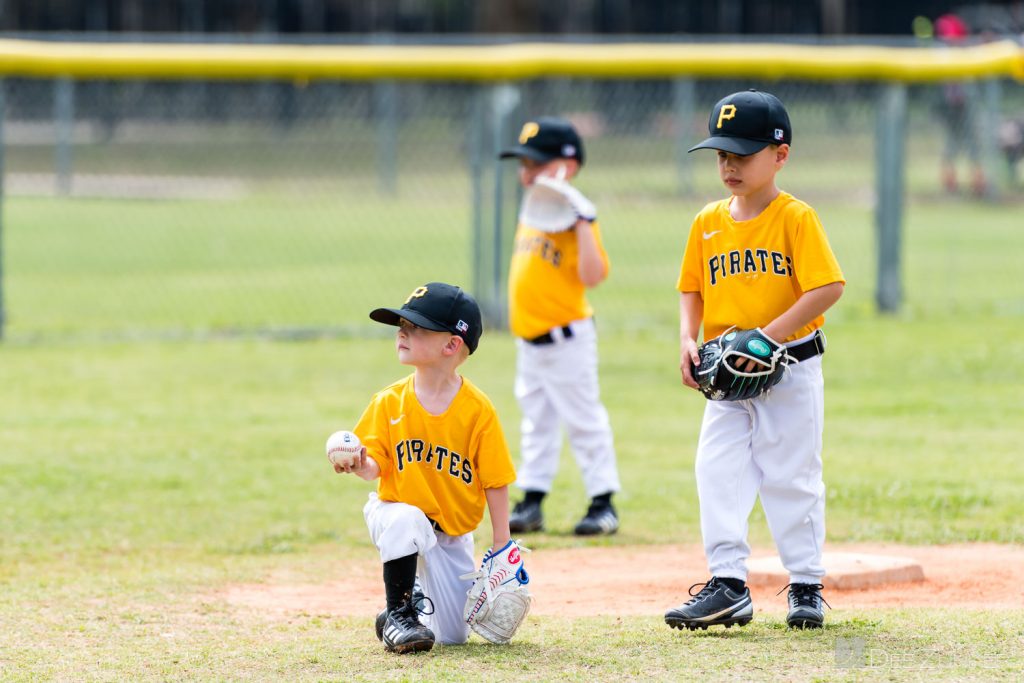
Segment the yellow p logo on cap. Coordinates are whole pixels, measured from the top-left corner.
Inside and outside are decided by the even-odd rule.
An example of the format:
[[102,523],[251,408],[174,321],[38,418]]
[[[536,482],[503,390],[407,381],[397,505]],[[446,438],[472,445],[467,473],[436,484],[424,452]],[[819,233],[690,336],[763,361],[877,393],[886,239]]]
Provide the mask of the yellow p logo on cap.
[[539,125],[534,122],[528,122],[523,127],[519,136],[518,140],[520,144],[526,144],[527,141],[539,133]]
[[737,110],[735,106],[731,104],[725,104],[720,110],[716,128],[721,130],[723,121],[732,119],[735,117]]
[[404,303],[407,304],[414,298],[420,298],[426,295],[428,291],[427,286],[420,286],[415,289],[409,296]]

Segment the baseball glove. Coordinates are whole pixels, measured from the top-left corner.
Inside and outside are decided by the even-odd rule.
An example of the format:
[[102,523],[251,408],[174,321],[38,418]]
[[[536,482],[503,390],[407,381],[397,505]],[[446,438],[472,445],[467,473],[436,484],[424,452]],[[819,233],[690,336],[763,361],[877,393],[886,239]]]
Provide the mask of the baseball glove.
[[590,221],[596,220],[596,208],[593,203],[567,181],[558,177],[538,176],[524,194],[520,210],[520,217],[522,222],[541,231],[551,233],[564,231],[573,227],[580,218]]
[[[770,338],[758,328],[750,330],[731,330],[701,346],[699,350],[700,360],[699,366],[691,364],[691,370],[699,389],[707,399],[732,401],[750,399],[767,392],[781,380],[789,363],[794,361],[786,352],[786,348]],[[754,370],[744,371],[739,369],[739,365],[747,360],[753,360],[758,364]]]
[[509,642],[525,619],[532,599],[526,587],[529,582],[529,577],[525,569],[522,557],[522,548],[511,539],[503,548],[495,552],[490,550],[485,554],[479,570],[459,577],[463,579],[475,579],[468,592],[464,610],[464,618],[473,631],[492,643],[501,644]]

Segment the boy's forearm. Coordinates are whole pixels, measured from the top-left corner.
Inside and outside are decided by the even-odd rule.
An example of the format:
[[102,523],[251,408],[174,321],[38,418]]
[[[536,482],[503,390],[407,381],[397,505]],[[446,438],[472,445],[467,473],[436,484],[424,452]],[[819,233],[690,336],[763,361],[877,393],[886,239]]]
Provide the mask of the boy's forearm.
[[698,337],[703,318],[703,301],[699,292],[681,292],[680,297],[680,341],[691,340],[696,341]]
[[763,332],[772,339],[780,343],[826,311],[839,300],[844,290],[844,285],[840,281],[807,291],[787,310],[777,318],[762,328]]
[[485,494],[492,526],[492,547],[496,550],[503,547],[510,540],[509,519],[509,495],[507,486],[485,489]]
[[601,283],[607,277],[607,269],[597,244],[593,231],[592,223],[584,219],[579,219],[575,227],[579,251],[578,274],[581,281],[588,288],[593,287]]
[[358,469],[353,471],[354,474],[367,481],[372,481],[380,477],[381,472],[380,467],[374,459],[368,456],[365,456],[365,460],[362,466]]

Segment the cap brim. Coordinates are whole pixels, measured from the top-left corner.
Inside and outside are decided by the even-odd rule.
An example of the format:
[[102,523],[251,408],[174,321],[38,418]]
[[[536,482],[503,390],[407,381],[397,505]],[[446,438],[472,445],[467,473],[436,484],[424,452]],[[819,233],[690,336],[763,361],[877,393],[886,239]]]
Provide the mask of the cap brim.
[[500,159],[515,158],[520,158],[525,157],[538,162],[546,162],[558,158],[557,156],[547,154],[537,149],[521,145],[503,150],[502,150],[499,156]]
[[697,145],[689,149],[688,152],[692,152],[699,149],[711,149],[723,151],[741,156],[746,156],[757,153],[772,143],[766,141],[750,140],[752,139],[724,136],[711,136]]
[[402,318],[422,328],[434,331],[450,332],[450,330],[436,322],[414,311],[402,309],[378,308],[370,312],[369,317],[375,321],[387,325],[398,326]]

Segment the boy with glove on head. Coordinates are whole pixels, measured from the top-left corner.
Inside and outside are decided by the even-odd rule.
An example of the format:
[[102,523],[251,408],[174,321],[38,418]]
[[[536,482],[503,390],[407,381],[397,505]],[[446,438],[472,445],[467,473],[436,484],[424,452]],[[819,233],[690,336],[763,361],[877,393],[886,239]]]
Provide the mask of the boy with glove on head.
[[586,298],[586,290],[599,284],[608,276],[609,260],[603,245],[593,203],[570,183],[583,165],[584,153],[580,135],[567,120],[545,116],[524,124],[516,145],[502,152],[500,157],[519,159],[519,180],[525,189],[509,272],[509,316],[511,332],[517,337],[517,367],[514,391],[521,408],[521,464],[517,484],[524,492],[524,498],[514,506],[509,523],[513,533],[543,530],[542,502],[551,489],[557,471],[564,424],[590,500],[589,509],[573,530],[578,535],[613,534],[620,524],[611,500],[620,487],[609,416],[599,396],[597,342],[592,308]]

